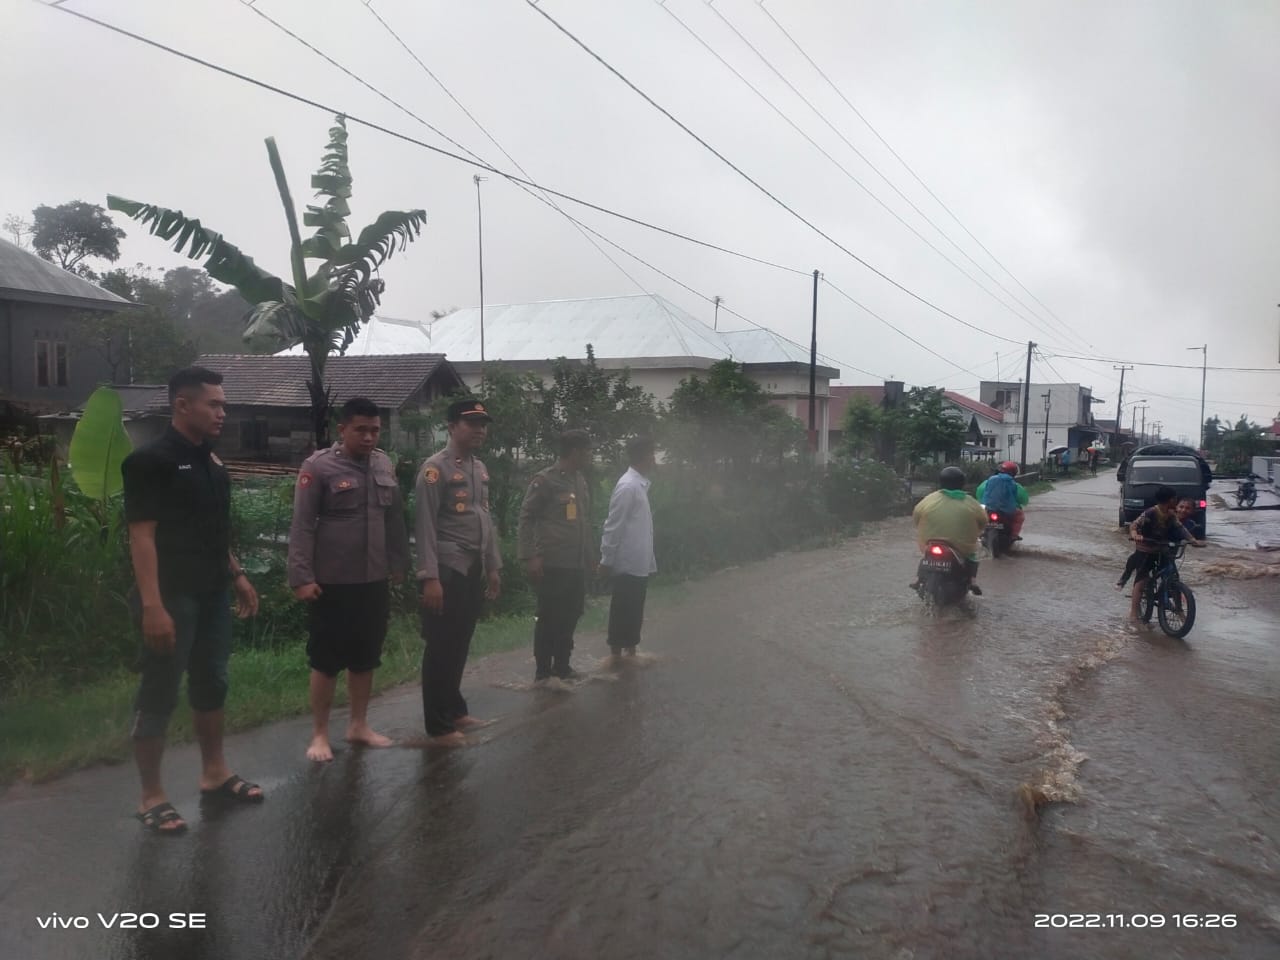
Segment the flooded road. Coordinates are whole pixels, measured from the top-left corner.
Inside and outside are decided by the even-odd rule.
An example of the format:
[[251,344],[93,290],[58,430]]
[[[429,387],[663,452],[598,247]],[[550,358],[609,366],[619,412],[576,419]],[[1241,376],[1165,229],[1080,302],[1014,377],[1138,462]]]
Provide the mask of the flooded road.
[[[0,896],[0,957],[199,958],[920,958],[1280,957],[1280,606],[1274,577],[1235,579],[1207,573],[1214,547],[1187,557],[1183,577],[1196,590],[1200,615],[1186,643],[1124,625],[1127,602],[1112,586],[1128,552],[1115,522],[1117,484],[1100,476],[1033,499],[1018,556],[983,563],[974,614],[928,618],[907,586],[916,565],[908,521],[896,520],[840,547],[785,556],[707,578],[646,623],[647,659],[615,675],[600,672],[570,693],[512,689],[530,668],[527,653],[494,659],[468,680],[474,707],[500,719],[469,749],[442,756],[411,749],[343,753],[326,769],[309,769],[301,755],[303,720],[232,740],[233,757],[271,792],[263,807],[200,819],[186,839],[142,838],[127,816],[133,777],[127,768],[98,769],[43,787],[13,789],[0,804],[4,886]],[[206,931],[44,930],[35,918],[102,911],[206,911]],[[374,707],[407,734],[419,723],[412,689]]]

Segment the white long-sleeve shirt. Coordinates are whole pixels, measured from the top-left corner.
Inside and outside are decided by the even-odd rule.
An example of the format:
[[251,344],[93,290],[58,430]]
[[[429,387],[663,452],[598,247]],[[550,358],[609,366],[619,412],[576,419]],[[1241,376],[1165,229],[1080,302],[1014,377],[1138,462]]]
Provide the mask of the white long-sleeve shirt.
[[601,541],[600,562],[617,574],[645,577],[655,573],[657,569],[654,551],[652,514],[648,498],[649,479],[631,467],[618,481],[612,493]]

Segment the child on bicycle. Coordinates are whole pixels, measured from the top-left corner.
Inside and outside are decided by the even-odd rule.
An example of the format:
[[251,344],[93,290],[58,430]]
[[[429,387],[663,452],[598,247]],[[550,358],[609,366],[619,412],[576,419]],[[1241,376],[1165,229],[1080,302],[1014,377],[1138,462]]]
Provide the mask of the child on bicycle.
[[1135,583],[1131,594],[1130,621],[1139,621],[1139,604],[1152,568],[1166,544],[1187,541],[1203,547],[1204,541],[1196,540],[1178,518],[1176,514],[1178,499],[1177,490],[1162,485],[1156,492],[1154,506],[1146,510],[1130,527],[1130,534],[1137,547],[1127,562],[1123,576],[1117,587],[1122,587],[1130,575],[1135,575]]

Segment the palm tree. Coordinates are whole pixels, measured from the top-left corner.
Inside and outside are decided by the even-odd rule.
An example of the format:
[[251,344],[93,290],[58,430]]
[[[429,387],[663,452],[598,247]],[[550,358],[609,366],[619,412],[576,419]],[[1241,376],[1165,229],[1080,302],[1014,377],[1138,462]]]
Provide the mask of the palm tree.
[[[150,233],[174,242],[174,249],[193,259],[205,259],[204,268],[213,279],[234,286],[253,307],[246,319],[245,339],[268,338],[282,349],[301,344],[310,360],[311,376],[307,382],[317,449],[327,445],[331,392],[324,384],[324,367],[331,352],[343,353],[378,304],[386,284],[375,275],[382,262],[417,237],[426,221],[425,210],[385,211],[353,241],[347,223],[352,182],[348,161],[346,119],[339,114],[329,132],[330,139],[319,170],[310,179],[317,196],[328,198],[324,206],[308,205],[302,221],[316,233],[304,241],[301,237],[294,206],[274,137],[264,141],[290,231],[292,284],[267,272],[222,236],[179,211],[108,195],[108,206],[148,226]],[[308,276],[305,261],[321,260],[319,267]]]

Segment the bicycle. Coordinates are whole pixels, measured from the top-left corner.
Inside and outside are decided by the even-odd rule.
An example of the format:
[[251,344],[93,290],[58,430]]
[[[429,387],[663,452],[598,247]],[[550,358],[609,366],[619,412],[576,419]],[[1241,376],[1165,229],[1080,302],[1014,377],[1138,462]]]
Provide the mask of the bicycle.
[[1178,639],[1186,638],[1194,624],[1196,612],[1195,598],[1191,590],[1181,581],[1177,563],[1184,555],[1185,543],[1171,544],[1161,550],[1149,576],[1140,603],[1139,614],[1143,623],[1150,623],[1152,613],[1156,611],[1160,627],[1168,636]]

